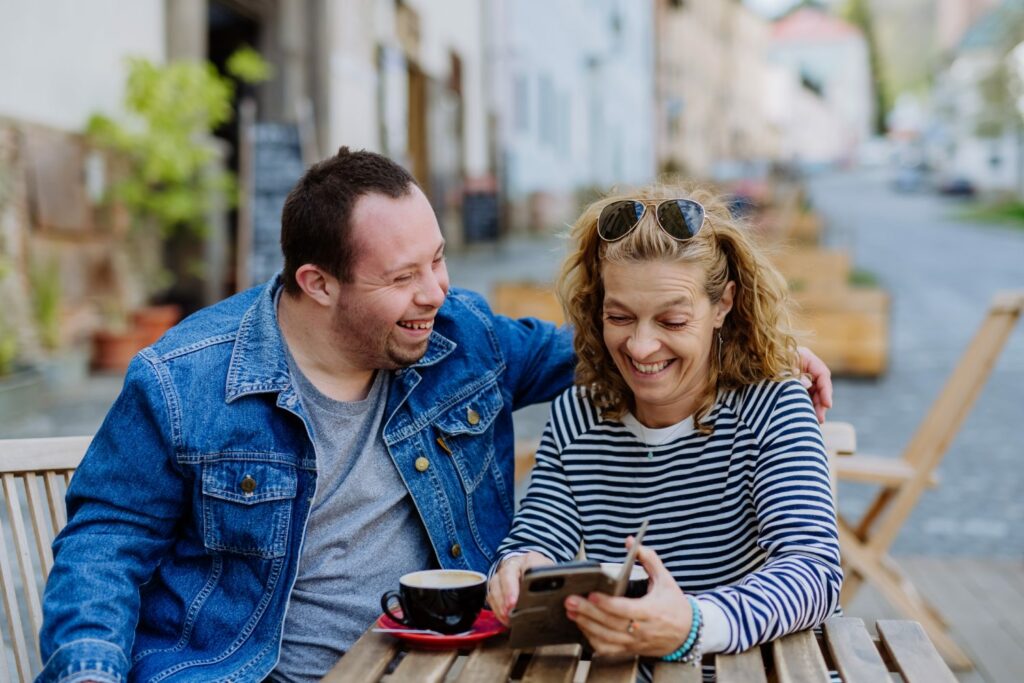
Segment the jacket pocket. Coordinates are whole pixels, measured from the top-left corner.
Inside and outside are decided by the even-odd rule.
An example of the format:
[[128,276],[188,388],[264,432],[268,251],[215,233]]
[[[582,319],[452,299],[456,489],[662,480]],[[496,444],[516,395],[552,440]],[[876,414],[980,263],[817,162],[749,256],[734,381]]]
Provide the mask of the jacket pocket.
[[494,457],[493,423],[504,405],[497,383],[486,386],[477,392],[451,406],[438,417],[435,424],[440,433],[440,446],[449,453],[454,462],[464,488],[468,492],[474,491],[488,472],[490,464]]
[[204,463],[202,472],[203,528],[204,545],[212,551],[236,553],[269,558],[276,558],[285,555],[290,528],[292,509],[297,487],[297,474],[294,466],[288,464],[232,460]]

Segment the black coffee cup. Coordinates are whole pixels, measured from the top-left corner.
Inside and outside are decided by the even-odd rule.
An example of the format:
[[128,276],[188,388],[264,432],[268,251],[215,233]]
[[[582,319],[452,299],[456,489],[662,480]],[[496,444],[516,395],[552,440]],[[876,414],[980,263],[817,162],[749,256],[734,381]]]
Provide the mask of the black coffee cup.
[[[435,631],[450,635],[471,630],[476,619],[483,607],[486,597],[486,575],[474,571],[437,569],[413,572],[400,577],[400,591],[386,591],[381,598],[381,608],[392,620],[411,628]],[[391,610],[395,600],[401,608],[401,616]]]

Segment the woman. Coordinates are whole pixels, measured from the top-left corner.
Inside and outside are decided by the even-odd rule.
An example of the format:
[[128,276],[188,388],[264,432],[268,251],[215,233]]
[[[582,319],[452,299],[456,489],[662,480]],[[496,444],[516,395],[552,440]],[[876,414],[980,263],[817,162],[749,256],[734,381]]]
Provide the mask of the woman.
[[529,567],[572,560],[581,546],[589,560],[622,561],[622,541],[646,519],[651,521],[638,559],[651,577],[648,595],[634,599],[595,595],[568,597],[564,607],[599,654],[625,653],[697,662],[702,653],[741,651],[785,634],[818,625],[837,608],[842,577],[834,510],[826,456],[811,400],[794,372],[797,345],[786,330],[788,301],[784,282],[718,200],[706,191],[680,194],[678,189],[654,187],[628,195],[605,198],[587,209],[572,230],[573,248],[559,277],[559,296],[576,331],[577,384],[554,401],[528,492],[500,551],[489,586],[489,603],[503,622],[518,598],[520,575]]

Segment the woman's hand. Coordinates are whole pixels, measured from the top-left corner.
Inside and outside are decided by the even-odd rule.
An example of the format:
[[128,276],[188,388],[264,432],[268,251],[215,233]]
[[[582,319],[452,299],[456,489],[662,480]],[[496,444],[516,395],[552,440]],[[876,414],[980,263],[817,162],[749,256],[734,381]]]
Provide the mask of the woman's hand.
[[819,423],[825,422],[826,411],[832,407],[832,390],[831,373],[826,364],[809,349],[805,347],[797,347],[801,375],[809,376],[809,379],[802,377],[802,381],[810,394]]
[[521,578],[524,572],[529,568],[554,564],[552,560],[541,554],[533,551],[524,554],[512,556],[503,560],[489,582],[488,587],[488,602],[493,613],[503,624],[507,625],[510,611],[517,604]]
[[[600,593],[591,593],[586,599],[582,596],[570,596],[565,603],[567,614],[579,627],[597,653],[603,655],[628,654],[661,657],[679,649],[689,634],[693,615],[691,605],[654,550],[641,546],[637,558],[649,575],[648,593],[642,598],[611,597]],[[634,541],[631,536],[627,541],[627,547]]]

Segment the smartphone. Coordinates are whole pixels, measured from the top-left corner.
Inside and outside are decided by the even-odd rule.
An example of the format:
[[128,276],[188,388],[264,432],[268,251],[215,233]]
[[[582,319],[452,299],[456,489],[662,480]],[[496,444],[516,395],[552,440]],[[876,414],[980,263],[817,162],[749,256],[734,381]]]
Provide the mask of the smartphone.
[[510,612],[510,626],[509,647],[526,648],[544,645],[586,642],[582,632],[566,615],[564,600],[571,595],[585,595],[595,591],[617,596],[625,594],[637,552],[649,523],[645,520],[635,535],[635,540],[618,574],[611,573],[595,560],[578,561],[529,569],[523,574],[517,606]]

